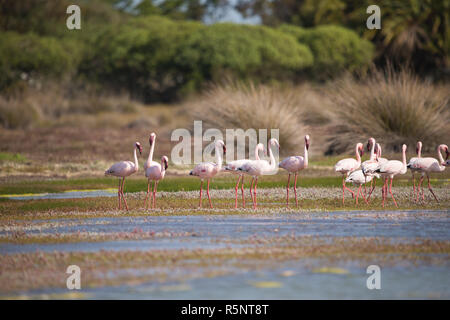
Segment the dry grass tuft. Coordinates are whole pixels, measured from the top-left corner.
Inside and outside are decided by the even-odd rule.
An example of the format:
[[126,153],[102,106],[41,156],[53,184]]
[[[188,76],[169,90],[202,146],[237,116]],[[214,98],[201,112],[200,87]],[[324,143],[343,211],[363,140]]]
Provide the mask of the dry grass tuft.
[[377,70],[368,78],[361,82],[350,77],[345,77],[333,83],[325,93],[334,102],[335,126],[334,135],[329,138],[330,145],[326,153],[341,153],[353,149],[356,142],[364,140],[370,136],[375,137],[383,146],[384,150],[398,152],[404,142],[411,147],[420,139],[423,143],[425,151],[434,150],[439,143],[445,142],[444,137],[450,136],[450,128],[447,123],[450,118],[450,89],[448,85],[438,86],[420,79],[407,70],[396,72],[389,69],[384,73]]
[[223,85],[214,85],[199,98],[189,103],[187,107],[194,119],[205,121],[205,126],[218,128],[222,130],[229,128],[235,129],[240,128],[244,130],[251,129],[267,129],[270,136],[270,129],[279,129],[279,137],[282,153],[287,154],[293,152],[298,152],[303,149],[303,138],[310,128],[305,124],[310,120],[318,124],[329,121],[327,115],[319,110],[311,112],[305,112],[312,110],[317,98],[314,90],[308,86],[282,88],[274,86],[269,86],[231,82],[227,82]]

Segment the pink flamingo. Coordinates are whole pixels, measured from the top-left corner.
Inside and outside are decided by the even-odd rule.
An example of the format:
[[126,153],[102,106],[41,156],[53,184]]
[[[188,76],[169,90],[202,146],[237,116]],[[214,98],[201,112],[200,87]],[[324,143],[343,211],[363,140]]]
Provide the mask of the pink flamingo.
[[[367,147],[367,151],[370,151],[370,156],[369,160],[362,162],[361,167],[362,172],[365,177],[372,176],[375,171],[379,168],[379,163],[377,159],[377,155],[375,153],[376,143],[375,139],[372,137],[368,139]],[[371,182],[371,187],[372,191],[369,193],[371,194],[374,188],[373,186],[372,188],[373,181],[373,177],[369,180],[366,179],[366,182]],[[364,192],[366,192],[366,183],[364,183]]]
[[[237,208],[237,198],[238,194],[239,184],[242,178],[241,190],[242,194],[243,207],[245,208],[244,182],[244,173],[238,170],[237,169],[242,166],[246,163],[253,160],[247,159],[240,159],[242,160],[237,160],[229,162],[224,168],[224,170],[239,175],[236,185],[235,190],[235,208]],[[259,151],[264,151],[264,146],[262,143],[258,143],[255,149],[255,160],[260,160],[259,153]]]
[[[118,197],[119,203],[119,211],[121,208],[121,196],[125,204],[127,211],[128,209],[126,200],[123,192],[124,188],[125,177],[127,177],[134,173],[138,171],[139,165],[138,167],[138,162],[136,150],[138,150],[141,155],[142,153],[142,147],[139,142],[135,142],[134,149],[134,163],[130,161],[123,161],[113,164],[109,169],[105,171],[105,176],[114,176],[119,177]],[[120,178],[123,178],[121,183]]]
[[414,162],[421,158],[422,141],[418,141],[416,147],[416,151],[417,157],[414,157],[410,159],[406,167],[410,169],[412,174],[413,188],[413,197],[416,196],[416,192],[415,177],[414,173],[420,171],[413,166]]
[[291,174],[295,174],[294,186],[294,190],[296,205],[298,208],[297,188],[297,184],[298,172],[308,167],[308,159],[309,139],[310,141],[309,135],[305,135],[304,157],[300,156],[291,156],[286,158],[279,163],[279,167],[284,169],[288,171],[288,180],[286,190],[287,193],[286,200],[287,207],[289,207],[289,194],[290,180]]
[[[253,208],[256,209],[257,205],[256,191],[257,187],[258,177],[262,175],[266,175],[273,174],[277,169],[277,164],[274,156],[272,150],[272,146],[278,146],[278,150],[280,147],[279,142],[274,138],[269,140],[268,148],[269,152],[270,162],[266,160],[254,160],[246,163],[242,166],[238,168],[238,170],[246,173],[252,176],[252,180],[250,188],[250,194],[252,198],[253,204]],[[253,188],[253,194],[251,193]]]
[[[162,156],[160,165],[158,162],[153,161],[153,154],[155,145],[156,137],[156,133],[151,133],[149,138],[150,150],[149,155],[147,161],[144,166],[145,175],[148,179],[148,186],[147,193],[144,206],[148,208],[152,201],[152,208],[156,208],[156,199],[157,187],[160,180],[164,179],[165,173],[168,167],[168,156]],[[151,197],[150,188],[151,181],[154,181],[153,194]],[[147,207],[147,200],[149,197],[150,193],[150,198]]]
[[354,192],[346,186],[345,178],[352,172],[360,168],[361,162],[361,157],[363,154],[363,144],[361,143],[357,143],[355,149],[356,159],[352,158],[349,158],[343,159],[339,161],[335,164],[335,171],[341,173],[343,177],[342,181],[343,191],[343,203],[344,205],[344,200],[345,190],[347,190],[351,192],[353,199],[354,197]]
[[439,160],[430,157],[420,158],[415,161],[410,167],[421,172],[422,175],[418,185],[419,190],[417,196],[416,201],[418,201],[419,196],[421,188],[422,190],[422,200],[424,200],[424,194],[422,184],[425,174],[427,176],[428,184],[428,188],[434,197],[437,202],[439,202],[431,187],[429,174],[433,172],[441,172],[445,170],[444,160],[440,150],[444,150],[446,153],[446,158],[448,158],[450,153],[447,145],[443,144],[438,146],[437,151]]
[[217,163],[208,162],[204,162],[197,164],[194,168],[188,175],[198,176],[201,180],[200,192],[199,201],[199,207],[202,208],[202,194],[203,180],[207,178],[207,193],[209,201],[210,208],[214,208],[212,206],[209,190],[210,183],[210,179],[214,177],[217,173],[221,171],[222,167],[222,156],[219,151],[221,146],[223,149],[223,153],[226,154],[226,148],[224,142],[221,140],[217,140],[215,143],[215,151]]
[[392,184],[394,176],[398,174],[404,174],[407,172],[406,155],[406,151],[407,147],[404,143],[402,146],[402,162],[397,160],[390,160],[382,164],[376,172],[380,174],[383,179],[384,177],[384,182],[382,190],[383,204],[383,208],[386,199],[388,184],[388,180],[390,177],[389,193],[390,193],[396,207],[398,206],[392,192]]
[[381,177],[376,173],[374,173],[370,175],[364,175],[362,170],[357,170],[353,172],[346,178],[345,182],[348,183],[350,182],[354,185],[358,186],[358,189],[356,197],[356,204],[358,204],[359,193],[360,195],[360,192],[362,196],[367,204],[368,204],[368,202],[363,192],[361,191],[362,185],[372,181],[372,179]]

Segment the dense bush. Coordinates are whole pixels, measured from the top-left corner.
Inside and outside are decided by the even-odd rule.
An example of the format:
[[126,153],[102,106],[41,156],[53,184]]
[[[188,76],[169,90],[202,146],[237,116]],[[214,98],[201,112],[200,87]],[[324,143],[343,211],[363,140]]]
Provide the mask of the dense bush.
[[18,81],[33,81],[40,76],[59,77],[72,71],[76,68],[80,56],[73,52],[77,50],[75,45],[69,41],[63,42],[51,37],[40,37],[34,34],[19,34],[12,32],[1,32],[0,37],[0,89],[10,86]]
[[369,41],[362,39],[354,32],[346,28],[332,25],[324,25],[309,29],[305,29],[288,25],[282,25],[278,29],[295,37],[300,43],[308,46],[312,52],[314,57],[314,64],[312,70],[312,76],[316,78],[326,78],[331,76],[335,76],[344,71],[352,71],[366,70],[370,64],[372,60],[374,52],[374,47]]
[[176,57],[177,64],[190,74],[190,78],[201,82],[205,80],[217,80],[222,78],[225,72],[241,79],[267,80],[272,79],[289,79],[296,73],[312,65],[313,59],[311,52],[307,47],[296,42],[294,38],[276,30],[261,26],[256,26],[221,23],[198,29],[179,45],[179,53]]

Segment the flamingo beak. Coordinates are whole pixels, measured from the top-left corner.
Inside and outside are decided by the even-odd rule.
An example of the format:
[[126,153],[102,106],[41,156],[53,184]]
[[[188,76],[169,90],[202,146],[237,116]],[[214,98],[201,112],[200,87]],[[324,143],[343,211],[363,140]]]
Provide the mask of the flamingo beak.
[[363,156],[364,152],[364,150],[362,146],[360,149],[360,155]]
[[166,159],[164,160],[165,170],[167,170],[168,166],[168,162]]
[[223,153],[226,154],[226,147],[227,146],[223,145]]
[[154,137],[152,134],[149,139],[149,143],[151,147],[154,141]]
[[307,151],[308,149],[309,151],[309,141],[305,141]]
[[371,148],[370,142],[368,142],[366,147],[368,152],[370,151],[370,146]]

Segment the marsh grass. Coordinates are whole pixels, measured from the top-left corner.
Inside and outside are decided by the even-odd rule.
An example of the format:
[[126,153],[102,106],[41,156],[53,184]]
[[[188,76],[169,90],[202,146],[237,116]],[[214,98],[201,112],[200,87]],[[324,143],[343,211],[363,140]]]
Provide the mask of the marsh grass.
[[450,128],[447,123],[450,118],[450,87],[446,85],[435,85],[427,81],[420,79],[407,70],[395,72],[389,67],[385,72],[375,71],[370,76],[362,80],[357,80],[351,77],[344,77],[336,81],[324,91],[334,102],[335,126],[334,134],[329,138],[330,145],[327,153],[341,153],[353,149],[356,142],[366,137],[374,136],[381,144],[384,151],[397,152],[401,150],[401,146],[404,142],[413,150],[418,140],[423,141],[424,151],[435,150],[438,144],[445,143],[445,137],[450,136]]

